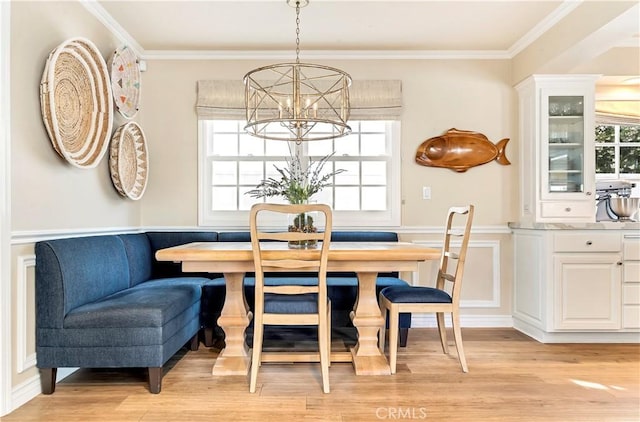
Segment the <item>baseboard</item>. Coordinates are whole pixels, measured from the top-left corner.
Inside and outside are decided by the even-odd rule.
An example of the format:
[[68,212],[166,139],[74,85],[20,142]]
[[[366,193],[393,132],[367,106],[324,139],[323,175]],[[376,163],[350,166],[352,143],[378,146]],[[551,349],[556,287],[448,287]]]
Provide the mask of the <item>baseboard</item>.
[[548,332],[541,329],[519,319],[513,319],[513,328],[542,343],[640,343],[640,332],[622,331],[614,331],[566,332]]
[[11,411],[13,411],[34,398],[40,394],[41,394],[41,388],[40,379],[39,375],[35,375],[22,383],[14,387],[11,392]]
[[[13,411],[42,393],[41,383],[39,375],[35,375],[12,389],[11,396],[11,412]],[[77,371],[80,368],[59,368],[57,372],[56,382],[59,382],[70,375]]]
[[[460,320],[462,327],[513,327],[513,318],[509,315],[461,315]],[[418,328],[428,328],[437,327],[437,323],[434,314],[417,314],[413,313],[411,321],[411,327]],[[445,325],[450,327],[452,325],[450,315],[445,315]]]

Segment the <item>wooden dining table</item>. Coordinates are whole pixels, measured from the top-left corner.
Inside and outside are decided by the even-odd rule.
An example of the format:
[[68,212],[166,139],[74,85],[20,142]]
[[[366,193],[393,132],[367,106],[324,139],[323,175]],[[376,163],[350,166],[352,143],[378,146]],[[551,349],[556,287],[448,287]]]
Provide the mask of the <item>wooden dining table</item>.
[[[348,360],[352,362],[356,375],[390,375],[390,368],[386,358],[378,346],[378,332],[386,326],[377,301],[376,288],[377,273],[381,272],[400,271],[417,271],[419,263],[428,260],[440,259],[440,250],[406,242],[333,242],[330,246],[327,271],[356,272],[358,281],[358,296],[351,318],[358,334],[357,344],[347,354]],[[156,260],[181,262],[183,272],[207,272],[225,274],[226,297],[218,324],[225,332],[225,346],[214,363],[212,374],[217,375],[247,375],[250,365],[250,354],[245,342],[244,333],[251,319],[244,293],[243,282],[245,273],[255,271],[251,242],[195,242],[156,251]],[[294,258],[308,254],[319,253],[319,250],[310,249],[304,250],[290,249],[285,242],[268,242],[264,247],[266,259]],[[332,360],[344,361],[344,355],[332,352]]]

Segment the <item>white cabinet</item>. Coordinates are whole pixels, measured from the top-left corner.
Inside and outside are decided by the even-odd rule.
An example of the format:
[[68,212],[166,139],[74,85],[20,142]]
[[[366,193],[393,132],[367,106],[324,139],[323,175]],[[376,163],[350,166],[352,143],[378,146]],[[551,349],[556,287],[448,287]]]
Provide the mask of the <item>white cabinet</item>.
[[514,327],[541,341],[554,342],[639,341],[640,323],[640,237],[631,239],[630,231],[620,230],[543,230],[515,229],[514,234]]
[[623,327],[631,329],[640,329],[640,235],[636,234],[629,234],[624,236],[623,245]]
[[596,75],[534,75],[516,86],[519,96],[519,127],[521,172],[520,177],[521,198],[520,203],[520,222],[595,222],[594,98]]
[[577,329],[582,330],[605,329],[619,329],[621,325],[621,314],[620,310],[621,296],[621,254],[600,254],[554,253],[553,265],[554,269],[554,318],[552,328],[557,329]]

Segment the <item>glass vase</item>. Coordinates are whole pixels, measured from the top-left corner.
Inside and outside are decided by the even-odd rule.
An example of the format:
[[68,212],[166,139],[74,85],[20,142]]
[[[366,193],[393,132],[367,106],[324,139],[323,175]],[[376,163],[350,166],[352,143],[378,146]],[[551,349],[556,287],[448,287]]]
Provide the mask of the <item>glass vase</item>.
[[[317,228],[314,224],[314,212],[309,213],[303,213],[293,214],[289,216],[290,222],[289,220],[288,231],[290,232],[317,233]],[[317,240],[313,239],[314,240],[309,240],[289,241],[288,244],[289,248],[294,249],[312,249],[317,247]]]

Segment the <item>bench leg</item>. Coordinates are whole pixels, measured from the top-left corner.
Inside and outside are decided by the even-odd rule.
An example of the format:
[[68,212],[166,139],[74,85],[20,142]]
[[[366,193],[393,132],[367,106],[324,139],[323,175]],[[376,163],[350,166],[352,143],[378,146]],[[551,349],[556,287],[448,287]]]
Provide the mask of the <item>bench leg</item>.
[[54,393],[55,389],[57,372],[57,368],[40,368],[40,377],[42,393],[48,395]]
[[214,333],[214,329],[211,327],[202,328],[204,340],[203,342],[206,347],[212,347],[214,344],[214,337],[215,339]]
[[161,389],[162,375],[162,367],[148,367],[149,384],[149,388],[151,393],[156,394],[160,393]]
[[408,334],[409,330],[408,328],[400,328],[399,333],[399,339],[400,347],[406,347],[408,338]]
[[190,340],[189,347],[190,350],[193,351],[197,351],[199,347],[199,336],[197,332]]

